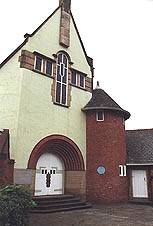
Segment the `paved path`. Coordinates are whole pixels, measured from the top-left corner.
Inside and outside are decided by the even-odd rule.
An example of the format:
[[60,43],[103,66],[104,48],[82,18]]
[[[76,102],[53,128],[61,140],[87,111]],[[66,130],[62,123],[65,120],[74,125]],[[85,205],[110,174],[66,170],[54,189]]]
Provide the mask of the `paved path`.
[[50,214],[32,214],[30,220],[30,225],[28,226],[147,226],[153,226],[153,207],[151,206],[144,205],[126,204],[115,204],[113,205],[104,205],[94,206],[93,208],[84,210],[80,210]]

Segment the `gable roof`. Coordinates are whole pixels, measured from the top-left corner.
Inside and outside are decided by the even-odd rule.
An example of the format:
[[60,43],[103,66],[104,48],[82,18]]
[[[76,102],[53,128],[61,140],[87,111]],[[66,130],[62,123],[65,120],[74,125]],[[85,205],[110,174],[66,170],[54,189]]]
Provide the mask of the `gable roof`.
[[127,164],[147,164],[152,163],[153,165],[153,129],[144,129],[140,130],[130,130],[126,131],[126,137],[127,155]]
[[84,111],[95,110],[108,110],[117,111],[123,114],[125,119],[125,120],[129,118],[130,117],[130,113],[127,111],[126,111],[119,106],[105,91],[99,88],[93,90],[92,97],[85,107],[81,109]]
[[[29,37],[31,37],[35,35],[48,20],[57,12],[60,7],[61,9],[61,6],[60,6],[58,7],[57,7],[51,15],[44,21],[43,21],[41,25],[32,32],[32,34],[30,34],[26,33],[24,36],[25,39],[22,44],[18,46],[0,65],[0,69],[1,68],[16,54],[28,41]],[[81,44],[81,46],[85,55],[87,62],[91,68],[91,69],[93,73],[93,62],[92,58],[88,57],[84,46],[78,30],[73,16],[71,11],[70,10],[70,14],[75,28],[80,42]]]

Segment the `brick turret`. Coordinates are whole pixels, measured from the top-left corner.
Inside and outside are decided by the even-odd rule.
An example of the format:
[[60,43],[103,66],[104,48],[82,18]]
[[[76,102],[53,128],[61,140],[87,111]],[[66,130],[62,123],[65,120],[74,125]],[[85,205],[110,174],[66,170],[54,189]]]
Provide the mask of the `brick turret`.
[[91,99],[87,105],[82,109],[86,114],[86,125],[87,147],[87,157],[86,155],[87,163],[86,175],[87,191],[87,198],[90,202],[97,203],[105,203],[122,201],[126,201],[128,198],[128,190],[126,172],[126,154],[125,131],[124,121],[130,117],[130,113],[122,109],[106,92],[98,87],[93,91],[93,95]]

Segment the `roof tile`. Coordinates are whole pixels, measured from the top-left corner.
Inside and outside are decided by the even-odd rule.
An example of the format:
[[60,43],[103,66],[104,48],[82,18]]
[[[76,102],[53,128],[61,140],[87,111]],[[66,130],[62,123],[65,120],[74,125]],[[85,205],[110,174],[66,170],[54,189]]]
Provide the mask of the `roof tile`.
[[95,89],[94,89],[92,94],[93,94],[91,99],[90,100],[84,108],[81,109],[84,111],[86,111],[96,109],[94,110],[99,109],[105,109],[109,110],[118,111],[122,113],[124,115],[125,119],[128,119],[130,117],[130,113],[127,111],[126,111],[119,106],[105,91],[99,88]]
[[146,164],[153,163],[153,129],[145,129],[141,130],[130,130],[126,131],[126,136],[127,154],[127,163],[132,164]]

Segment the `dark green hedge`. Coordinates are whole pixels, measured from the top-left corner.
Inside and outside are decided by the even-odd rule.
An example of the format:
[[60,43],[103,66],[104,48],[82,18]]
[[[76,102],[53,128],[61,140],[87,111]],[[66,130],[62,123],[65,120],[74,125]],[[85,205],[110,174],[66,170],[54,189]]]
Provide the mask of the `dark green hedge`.
[[28,225],[29,217],[29,212],[32,207],[36,205],[35,204],[32,200],[32,197],[30,191],[23,186],[19,185],[9,185],[4,188],[0,189],[0,220],[2,225],[5,226],[26,226]]

